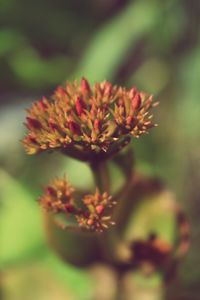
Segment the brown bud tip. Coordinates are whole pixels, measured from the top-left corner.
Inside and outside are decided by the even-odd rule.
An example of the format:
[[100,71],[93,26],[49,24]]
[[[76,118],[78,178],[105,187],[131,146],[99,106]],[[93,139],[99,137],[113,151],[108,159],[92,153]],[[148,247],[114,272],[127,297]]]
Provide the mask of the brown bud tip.
[[83,77],[81,80],[81,90],[83,94],[88,93],[90,93],[91,89],[90,88],[89,82]]
[[69,121],[68,124],[69,128],[73,134],[75,134],[79,135],[80,133],[80,128],[79,124],[78,124],[73,121]]
[[137,109],[136,110],[140,108],[141,106],[141,98],[139,94],[136,94],[134,98],[132,100],[132,105],[133,109]]
[[40,122],[36,119],[28,117],[26,118],[27,122],[27,126],[30,130],[33,129],[41,129],[41,127],[42,127]]
[[80,116],[83,112],[83,111],[85,108],[85,104],[82,99],[78,96],[76,102],[75,103],[75,107],[78,115]]

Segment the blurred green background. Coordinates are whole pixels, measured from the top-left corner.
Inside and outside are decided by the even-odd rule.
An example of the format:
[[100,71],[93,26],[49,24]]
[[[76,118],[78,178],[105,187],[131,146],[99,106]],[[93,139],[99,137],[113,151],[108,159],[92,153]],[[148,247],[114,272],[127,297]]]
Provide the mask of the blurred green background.
[[85,270],[77,270],[70,266],[65,267],[46,245],[42,223],[41,213],[36,201],[41,192],[41,188],[49,179],[66,171],[72,183],[77,183],[81,187],[92,184],[91,175],[87,167],[72,160],[65,160],[58,154],[47,154],[31,157],[26,155],[20,142],[25,132],[23,124],[25,117],[25,109],[33,101],[44,95],[50,95],[55,87],[66,80],[78,79],[83,75],[93,82],[106,79],[129,87],[133,84],[144,91],[154,94],[161,104],[156,110],[155,117],[159,127],[151,131],[149,136],[142,137],[133,143],[138,168],[147,174],[161,177],[177,196],[178,200],[184,208],[192,225],[192,244],[189,253],[180,268],[180,279],[171,288],[167,299],[200,300],[200,220],[200,195],[199,191],[200,173],[200,33],[200,2],[195,0],[87,0],[28,1],[22,0],[0,0],[0,221],[0,262],[2,271],[0,279],[3,300],[32,300],[93,299],[93,279]]

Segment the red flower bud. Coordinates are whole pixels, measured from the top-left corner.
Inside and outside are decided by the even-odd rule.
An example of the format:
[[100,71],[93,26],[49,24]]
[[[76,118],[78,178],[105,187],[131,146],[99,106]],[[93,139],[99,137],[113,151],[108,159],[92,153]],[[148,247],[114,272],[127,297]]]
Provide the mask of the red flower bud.
[[51,196],[55,197],[57,194],[54,188],[50,186],[47,186],[46,189],[47,193]]
[[129,125],[132,123],[133,119],[133,117],[132,116],[128,116],[126,119],[126,123]]
[[58,86],[56,90],[56,94],[57,94],[62,97],[66,96],[66,92],[63,87],[59,86]]
[[73,121],[69,121],[68,123],[69,129],[73,132],[71,133],[79,135],[80,133],[80,128],[79,124],[78,124]]
[[[41,110],[42,108],[43,112],[47,107],[47,106],[44,101],[43,99],[41,100],[40,101],[39,99],[38,104]],[[44,99],[45,99],[45,98],[44,97]]]
[[28,117],[26,118],[27,122],[27,126],[30,130],[33,129],[41,129],[41,127],[42,127],[40,122],[36,119]]
[[86,107],[85,104],[82,99],[78,96],[76,102],[75,103],[75,107],[78,115],[80,116],[83,112]]
[[87,94],[88,92],[88,95],[91,91],[90,86],[87,80],[83,77],[81,80],[81,90],[83,94]]
[[87,222],[88,225],[93,225],[94,221],[91,219],[90,218]]
[[134,98],[132,100],[132,105],[133,109],[137,109],[136,110],[140,108],[141,106],[141,98],[139,94],[136,94]]
[[36,144],[37,144],[37,141],[35,137],[30,135],[27,137],[27,138],[29,142]]
[[54,131],[58,129],[58,125],[55,123],[53,119],[49,119],[49,120],[48,124],[51,130]]
[[137,91],[135,87],[132,87],[129,92],[130,99],[131,97],[132,99],[135,95]]
[[97,213],[100,214],[102,213],[104,209],[103,205],[98,205],[96,208]]
[[94,129],[98,132],[100,129],[100,121],[97,119],[95,119],[94,124]]
[[104,92],[104,96],[108,96],[108,98],[111,94],[112,90],[112,84],[108,82],[107,81],[105,87]]

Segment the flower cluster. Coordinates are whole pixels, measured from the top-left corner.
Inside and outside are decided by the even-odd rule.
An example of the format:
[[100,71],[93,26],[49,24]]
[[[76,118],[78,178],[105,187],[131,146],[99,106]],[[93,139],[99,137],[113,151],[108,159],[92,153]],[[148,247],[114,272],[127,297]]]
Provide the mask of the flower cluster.
[[70,150],[85,153],[89,157],[94,154],[115,152],[117,148],[121,148],[129,142],[131,137],[138,137],[142,134],[147,132],[149,128],[156,126],[152,122],[152,117],[149,110],[158,103],[153,103],[152,97],[142,92],[138,92],[134,86],[129,90],[119,86],[114,86],[108,81],[97,83],[92,87],[86,79],[82,78],[80,85],[75,81],[72,83],[67,82],[65,87],[58,87],[50,99],[43,98],[37,102],[33,104],[31,108],[27,110],[28,116],[25,124],[29,131],[23,141],[25,149],[28,154],[34,154],[45,150],[54,149],[59,149],[66,152]]
[[112,206],[116,204],[109,195],[105,192],[101,195],[97,187],[95,194],[88,194],[83,197],[82,202],[83,205],[78,205],[76,200],[74,198],[74,190],[65,178],[61,179],[55,178],[45,189],[44,196],[40,197],[39,201],[42,206],[46,211],[54,213],[63,213],[67,216],[72,214],[77,221],[79,225],[84,228],[95,231],[101,232],[106,229],[110,226],[115,224],[111,221],[111,217],[109,214],[109,210]]
[[75,205],[73,197],[73,194],[74,190],[68,182],[65,177],[63,180],[58,178],[56,178],[45,188],[45,192],[44,194],[39,200],[41,204],[44,208],[45,210],[50,211],[54,213],[64,212],[67,213],[71,213],[75,211]]
[[111,207],[117,203],[111,199],[113,198],[109,196],[107,192],[105,192],[101,195],[97,187],[95,194],[85,195],[84,199],[83,197],[83,202],[87,209],[87,212],[83,214],[77,215],[77,219],[80,225],[81,226],[98,231],[103,231],[103,230],[108,228],[110,225],[114,225],[114,222],[111,221],[111,217],[108,211],[108,214],[106,213]]

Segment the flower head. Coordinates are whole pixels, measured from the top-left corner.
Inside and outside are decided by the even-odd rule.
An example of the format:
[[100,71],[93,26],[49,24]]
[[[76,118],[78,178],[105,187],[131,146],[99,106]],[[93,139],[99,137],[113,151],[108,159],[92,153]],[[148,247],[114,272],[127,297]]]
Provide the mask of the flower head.
[[109,210],[115,203],[110,196],[106,192],[101,195],[97,188],[95,194],[86,194],[81,200],[82,204],[74,198],[74,190],[65,178],[61,179],[55,178],[45,189],[45,191],[42,197],[40,197],[39,201],[42,206],[46,211],[51,212],[55,214],[59,213],[63,213],[67,216],[72,215],[81,227],[89,230],[101,232],[109,227],[115,224],[111,221],[111,217],[109,214]]
[[139,91],[134,87],[129,90],[120,86],[113,86],[110,82],[106,81],[98,83],[91,87],[88,81],[83,77],[79,85],[76,80],[72,83],[67,82],[65,87],[58,87],[50,99],[44,98],[33,104],[31,108],[27,110],[28,114],[26,124],[29,132],[23,141],[27,153],[32,154],[51,149],[59,149],[67,153],[71,152],[84,153],[87,160],[92,155],[102,153],[107,154],[112,153],[121,148],[129,142],[131,137],[138,137],[142,134],[147,132],[149,128],[155,126],[151,121],[152,116],[149,111],[157,103],[153,103],[151,96]]

